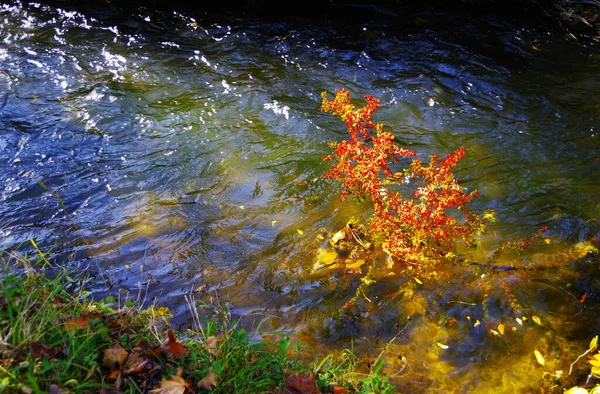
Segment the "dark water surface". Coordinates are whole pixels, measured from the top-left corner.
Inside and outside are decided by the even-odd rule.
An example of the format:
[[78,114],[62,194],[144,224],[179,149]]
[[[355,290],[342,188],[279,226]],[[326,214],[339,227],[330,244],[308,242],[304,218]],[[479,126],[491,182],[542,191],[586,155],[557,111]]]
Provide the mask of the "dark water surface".
[[[521,23],[509,18],[466,14],[435,9],[400,12],[373,8],[354,9],[351,18],[334,18],[316,9],[313,19],[254,14],[177,11],[133,7],[125,11],[105,4],[74,8],[6,1],[0,5],[0,249],[28,250],[30,237],[60,263],[96,274],[98,294],[138,294],[138,289],[172,309],[181,324],[188,318],[184,295],[229,302],[233,314],[244,319],[270,317],[272,327],[291,331],[317,351],[335,351],[352,344],[363,354],[375,356],[406,326],[382,357],[400,392],[479,393],[535,392],[541,386],[558,389],[577,378],[567,377],[568,367],[600,330],[597,317],[597,259],[581,259],[591,248],[600,215],[600,101],[600,54],[597,45],[576,41],[550,26]],[[336,232],[352,216],[366,218],[369,213],[352,201],[338,202],[338,186],[321,178],[328,166],[321,158],[330,152],[325,142],[345,138],[343,125],[334,116],[319,112],[321,92],[347,88],[359,104],[366,93],[381,98],[382,106],[374,118],[395,132],[398,143],[415,149],[424,160],[435,151],[444,155],[463,145],[468,153],[456,172],[463,185],[480,191],[474,210],[495,209],[498,219],[473,256],[484,259],[500,240],[519,240],[548,225],[544,241],[522,256],[507,254],[501,264],[563,261],[565,269],[523,273],[452,267],[452,279],[419,285],[408,275],[384,276],[363,302],[356,318],[337,320],[334,313],[354,292],[356,278],[336,272],[312,273],[321,228]],[[536,363],[534,349],[545,355],[546,366]],[[590,368],[581,361],[575,375],[587,374]],[[502,336],[493,334],[501,323],[506,329]],[[516,301],[502,291],[504,285]]]

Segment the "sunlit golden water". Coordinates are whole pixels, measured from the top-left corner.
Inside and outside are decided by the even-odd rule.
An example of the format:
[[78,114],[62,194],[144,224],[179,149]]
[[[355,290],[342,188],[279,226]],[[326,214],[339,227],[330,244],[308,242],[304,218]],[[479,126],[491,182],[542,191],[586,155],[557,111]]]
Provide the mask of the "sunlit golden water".
[[[336,20],[326,24],[294,19],[220,18],[216,15],[140,10],[130,13],[112,8],[67,9],[5,1],[0,8],[0,248],[27,250],[29,237],[53,253],[58,262],[95,274],[97,295],[138,293],[171,307],[175,324],[185,324],[189,316],[183,296],[192,294],[198,300],[227,302],[234,317],[251,327],[267,316],[270,328],[287,330],[317,352],[331,352],[350,346],[366,358],[382,354],[384,369],[403,392],[501,393],[555,391],[585,378],[590,368],[582,359],[568,377],[569,367],[598,331],[597,258],[590,253],[597,232],[599,179],[598,102],[600,58],[596,47],[565,41],[562,34],[535,26],[524,28],[492,17],[466,20],[449,13],[443,20],[431,13],[398,16],[394,23]],[[419,283],[406,271],[381,269],[378,283],[366,288],[353,317],[336,312],[354,293],[360,279],[338,266],[314,271],[319,254],[327,251],[319,234],[338,231],[351,217],[367,219],[368,206],[338,201],[338,186],[325,181],[327,141],[345,138],[343,125],[332,116],[319,112],[320,92],[348,88],[359,105],[361,96],[369,93],[383,100],[375,119],[393,130],[399,144],[413,148],[425,161],[430,153],[446,154],[462,145],[468,151],[456,174],[466,187],[481,191],[473,210],[495,209],[498,219],[470,257],[483,263],[500,241],[517,241],[548,225],[549,231],[524,256],[508,253],[494,264],[550,268],[525,270],[493,270],[474,265],[457,265],[441,269],[438,280]],[[544,366],[535,359],[535,349],[544,357]]]

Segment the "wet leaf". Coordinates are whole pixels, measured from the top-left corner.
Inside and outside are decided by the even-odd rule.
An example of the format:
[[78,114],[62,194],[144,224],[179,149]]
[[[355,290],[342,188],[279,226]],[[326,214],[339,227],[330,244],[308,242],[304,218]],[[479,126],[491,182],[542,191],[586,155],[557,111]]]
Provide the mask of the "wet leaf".
[[499,335],[504,335],[505,331],[505,326],[501,323],[499,323],[497,328],[499,333],[501,334]]
[[598,343],[598,335],[596,335],[591,341],[589,347],[590,350],[592,350],[596,348]]
[[166,357],[171,360],[176,360],[184,356],[187,352],[186,348],[180,343],[176,339],[172,330],[168,328],[167,333],[168,339],[161,347]]
[[523,326],[523,320],[519,318],[516,318],[517,323],[522,326]]
[[345,233],[341,230],[337,232],[330,238],[330,242],[332,246],[334,246],[341,240],[345,238]]
[[218,376],[213,370],[211,366],[203,378],[198,382],[197,387],[200,389],[205,389],[209,391],[210,391],[214,390],[217,386],[218,382]]
[[415,282],[422,285],[423,283],[422,281],[415,277],[413,278],[415,281]]
[[442,349],[447,349],[450,347],[447,345],[443,344],[439,342],[436,342],[437,346],[438,346]]
[[532,315],[532,320],[537,324],[541,326],[543,326],[543,325],[540,318],[539,317],[534,315],[533,317]]
[[593,359],[588,360],[588,361],[592,366],[596,367],[600,367],[600,354],[596,354]]
[[589,394],[588,390],[585,390],[587,389],[576,386],[575,386],[566,391],[564,394]]
[[297,230],[298,234],[303,235],[304,233],[302,230],[298,229]]
[[104,353],[103,362],[103,366],[111,370],[115,368],[119,368],[123,366],[129,355],[129,354],[120,344],[116,343],[111,348],[105,349]]
[[579,303],[583,303],[581,304],[585,303],[588,293],[586,291],[581,298],[580,297]]
[[541,366],[544,366],[545,364],[545,360],[541,353],[537,350],[534,350],[534,354],[537,361]]
[[475,320],[477,321],[474,323],[473,327],[476,327],[480,325],[481,324],[479,320]]

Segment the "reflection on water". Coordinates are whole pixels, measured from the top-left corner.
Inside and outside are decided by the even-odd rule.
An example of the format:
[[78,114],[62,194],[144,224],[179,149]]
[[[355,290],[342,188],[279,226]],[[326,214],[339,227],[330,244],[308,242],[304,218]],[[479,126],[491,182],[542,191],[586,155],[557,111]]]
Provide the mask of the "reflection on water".
[[[272,326],[293,331],[316,350],[329,351],[351,345],[374,357],[388,344],[384,365],[404,392],[507,392],[562,385],[556,374],[575,359],[597,330],[597,259],[586,255],[599,215],[598,106],[594,95],[600,88],[598,49],[577,43],[565,44],[562,35],[536,27],[521,28],[490,17],[465,20],[449,15],[436,31],[431,14],[399,16],[394,24],[337,21],[324,24],[292,19],[228,18],[144,10],[127,13],[108,8],[71,10],[38,4],[4,2],[0,10],[0,248],[18,248],[31,237],[43,248],[52,248],[57,261],[96,273],[115,290],[136,292],[139,286],[174,310],[180,324],[187,319],[182,296],[201,287],[198,298],[219,294],[243,320],[270,316]],[[336,231],[352,217],[367,218],[368,209],[352,201],[338,202],[337,186],[324,181],[326,142],[344,138],[345,130],[335,117],[318,112],[321,92],[347,88],[356,99],[369,92],[383,101],[375,119],[394,130],[398,143],[410,147],[426,159],[433,151],[444,155],[463,145],[468,152],[456,174],[465,186],[481,191],[473,210],[495,209],[499,219],[471,257],[483,262],[499,241],[527,237],[545,224],[550,228],[545,240],[523,256],[507,254],[497,264],[555,265],[549,270],[495,271],[476,266],[449,268],[438,283],[418,284],[403,272],[384,273],[377,284],[367,289],[356,316],[340,319],[335,313],[355,291],[359,278],[331,268],[317,275],[313,269],[322,231]],[[537,365],[532,351],[543,352],[547,365]],[[583,364],[576,375],[587,373]]]

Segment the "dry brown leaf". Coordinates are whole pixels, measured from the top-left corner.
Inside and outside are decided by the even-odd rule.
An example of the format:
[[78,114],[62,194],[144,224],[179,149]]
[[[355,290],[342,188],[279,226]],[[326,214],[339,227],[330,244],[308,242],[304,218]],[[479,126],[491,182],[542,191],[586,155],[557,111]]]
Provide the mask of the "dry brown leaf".
[[316,375],[309,373],[304,374],[299,374],[291,376],[286,379],[286,389],[285,393],[290,394],[319,394],[320,392],[316,382]]
[[200,389],[205,389],[209,391],[213,390],[217,387],[218,375],[213,371],[212,367],[211,367],[202,379],[198,382],[197,387]]
[[164,379],[161,382],[160,387],[149,391],[149,394],[182,394],[190,387],[187,381],[181,377],[183,369],[182,367],[179,367],[177,373],[168,380]]
[[172,330],[168,328],[167,333],[168,339],[161,347],[166,357],[171,360],[176,360],[184,356],[188,352],[183,345],[177,341]]
[[40,342],[32,342],[31,345],[31,351],[34,358],[39,358],[44,357],[48,359],[52,359],[57,357],[61,352],[60,348],[55,347],[51,347]]
[[89,327],[91,318],[87,316],[79,316],[78,318],[65,321],[64,324],[65,328],[70,329],[85,329]]
[[125,364],[125,368],[124,373],[127,375],[144,374],[148,374],[159,370],[162,367],[149,357],[145,355],[140,353],[142,349],[138,349],[138,351],[134,352],[129,355]]
[[110,369],[119,368],[123,366],[129,355],[129,354],[120,344],[116,343],[112,347],[104,351],[103,363],[104,367]]
[[121,370],[119,368],[115,368],[111,370],[111,371],[107,376],[107,380],[112,380],[110,381],[116,380],[118,379],[120,374],[121,374]]
[[218,340],[216,336],[209,336],[205,341],[207,347],[210,354],[214,356],[218,355],[217,350],[217,346]]

